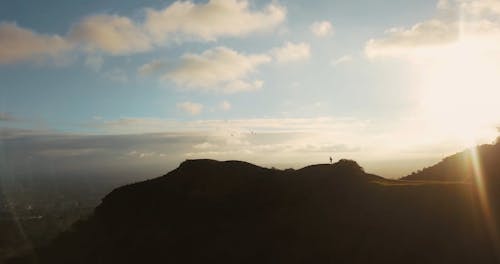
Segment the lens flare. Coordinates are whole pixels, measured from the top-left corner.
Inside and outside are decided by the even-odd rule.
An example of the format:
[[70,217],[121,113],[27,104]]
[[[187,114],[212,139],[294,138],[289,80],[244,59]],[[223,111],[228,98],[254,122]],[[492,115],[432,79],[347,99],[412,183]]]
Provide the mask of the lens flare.
[[[481,50],[480,46],[475,47],[480,38],[477,36],[468,36],[466,24],[470,23],[466,15],[465,5],[461,5],[459,9],[459,46],[462,46],[458,56],[463,64],[469,64],[466,71],[455,71],[456,76],[468,76],[465,78],[456,78],[462,83],[462,87],[472,92],[463,97],[464,101],[462,106],[466,106],[464,114],[470,113],[468,125],[472,127],[478,127],[495,123],[498,117],[498,113],[495,109],[493,102],[490,97],[498,95],[498,90],[497,86],[500,81],[497,70],[498,64],[483,54],[478,54],[473,50]],[[500,246],[497,226],[495,216],[493,212],[489,198],[487,185],[478,147],[471,147],[470,154],[475,189],[483,217],[484,222],[491,240],[493,248],[497,254],[497,260],[500,260]],[[468,140],[474,140],[474,133],[470,134]],[[476,104],[469,102],[476,101]]]
[[[484,221],[491,239],[493,246],[496,252],[500,252],[500,241],[498,235],[498,231],[494,214],[493,213],[489,199],[488,192],[486,185],[482,166],[478,149],[476,147],[472,148],[471,147],[470,156],[472,164],[473,174],[473,178],[475,185],[478,198],[483,216]],[[500,257],[497,253],[497,258]]]

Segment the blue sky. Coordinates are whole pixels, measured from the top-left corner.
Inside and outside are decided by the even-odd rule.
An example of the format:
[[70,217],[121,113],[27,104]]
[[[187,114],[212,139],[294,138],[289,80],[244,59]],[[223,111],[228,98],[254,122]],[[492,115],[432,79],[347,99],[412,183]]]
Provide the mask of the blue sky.
[[[397,21],[403,24],[412,24],[433,8],[434,3],[421,1],[410,10],[395,0],[391,4],[372,1],[368,5],[349,1],[331,2],[312,5],[305,2],[282,3],[287,11],[287,19],[278,25],[276,31],[288,31],[277,36],[274,32],[261,33],[257,32],[257,36],[225,37],[209,42],[198,41],[169,44],[151,51],[117,56],[78,54],[67,54],[62,65],[54,65],[49,62],[24,62],[14,65],[6,65],[1,67],[2,91],[7,90],[1,110],[28,117],[34,114],[60,129],[69,129],[75,122],[83,122],[97,115],[111,119],[126,117],[147,117],[190,118],[176,112],[176,101],[189,100],[215,105],[221,100],[235,100],[235,105],[240,106],[237,112],[224,113],[224,117],[242,117],[275,116],[306,104],[314,104],[321,101],[326,94],[330,97],[325,104],[326,114],[359,115],[370,116],[374,109],[390,112],[394,108],[386,97],[361,96],[357,93],[376,95],[389,86],[402,86],[395,78],[389,81],[375,73],[381,66],[358,65],[336,69],[331,65],[333,61],[344,56],[360,56],[366,39],[378,35]],[[239,52],[262,53],[288,42],[307,42],[313,50],[310,61],[293,65],[266,65],[255,74],[266,81],[266,88],[259,92],[227,95],[175,91],[175,84],[160,81],[154,78],[137,76],[137,68],[154,59],[176,62],[182,54],[190,52],[195,53],[218,46],[226,46]],[[144,8],[166,8],[171,2],[147,1],[141,5],[111,1],[93,4],[72,4],[62,1],[51,4],[38,2],[28,3],[21,1],[2,9],[1,17],[4,22],[15,22],[18,26],[30,29],[41,34],[66,34],[70,27],[86,16],[98,14],[110,14],[140,18]],[[316,39],[310,31],[310,25],[318,20],[335,22],[335,35]],[[85,66],[86,56],[98,56],[103,61],[98,73]],[[205,112],[200,116],[208,118],[218,118],[220,113]],[[263,106],[256,109],[245,103],[257,100]],[[299,101],[289,107],[282,106],[284,100]],[[120,76],[111,77],[112,73],[126,76],[127,81],[120,80]],[[251,3],[255,6],[266,6],[267,2]],[[367,78],[356,78],[364,71]],[[319,113],[302,113],[296,115],[310,115]],[[261,98],[273,98],[263,102]],[[302,90],[297,86],[308,86]],[[395,87],[392,92],[399,93]],[[297,77],[290,80],[290,75]]]
[[[500,114],[491,98],[497,96],[498,70],[495,42],[498,38],[500,9],[496,1],[482,0],[430,1],[265,1],[221,0],[187,2],[161,1],[26,1],[1,3],[0,21],[0,126],[7,165],[15,170],[28,155],[40,160],[74,159],[86,162],[96,155],[106,157],[92,163],[95,168],[113,163],[111,157],[122,156],[133,161],[137,168],[152,166],[159,169],[168,161],[170,165],[187,158],[244,159],[264,165],[296,166],[327,161],[330,155],[358,160],[372,171],[391,176],[401,176],[474,143],[491,142],[495,137]],[[117,140],[121,146],[82,146],[73,139],[62,146],[47,138],[72,136],[88,142],[87,137],[118,137],[124,135],[145,138],[146,142],[127,145],[126,140]],[[51,142],[42,147],[23,143],[22,150],[13,151],[20,138]],[[157,142],[158,134],[168,135],[169,140]],[[66,169],[71,170],[73,162],[67,161]]]

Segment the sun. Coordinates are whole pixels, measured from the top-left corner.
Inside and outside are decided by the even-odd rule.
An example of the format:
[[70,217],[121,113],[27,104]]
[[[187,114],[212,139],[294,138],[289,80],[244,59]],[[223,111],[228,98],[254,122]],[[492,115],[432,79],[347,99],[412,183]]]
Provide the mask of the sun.
[[428,127],[461,141],[467,145],[472,145],[485,138],[493,136],[491,132],[500,120],[500,65],[495,59],[484,53],[483,44],[480,40],[473,38],[461,40],[435,52],[435,56],[422,66],[421,73],[419,112],[422,118],[428,123]]

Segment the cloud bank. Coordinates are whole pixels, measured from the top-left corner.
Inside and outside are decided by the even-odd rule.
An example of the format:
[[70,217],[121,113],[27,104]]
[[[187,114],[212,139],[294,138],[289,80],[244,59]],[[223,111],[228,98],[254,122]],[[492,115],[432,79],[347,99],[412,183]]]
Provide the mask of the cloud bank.
[[189,1],[177,1],[162,9],[145,8],[145,14],[142,20],[134,20],[128,17],[114,14],[102,14],[90,15],[77,22],[66,35],[51,35],[41,34],[29,29],[20,27],[13,23],[0,22],[0,64],[7,64],[30,60],[59,56],[76,49],[89,53],[100,53],[112,55],[123,55],[144,52],[163,46],[170,42],[197,41],[214,41],[221,37],[241,37],[252,33],[270,31],[285,20],[286,14],[286,9],[280,5],[273,3],[269,4],[261,10],[251,10],[247,0],[211,0],[206,3],[196,3]]

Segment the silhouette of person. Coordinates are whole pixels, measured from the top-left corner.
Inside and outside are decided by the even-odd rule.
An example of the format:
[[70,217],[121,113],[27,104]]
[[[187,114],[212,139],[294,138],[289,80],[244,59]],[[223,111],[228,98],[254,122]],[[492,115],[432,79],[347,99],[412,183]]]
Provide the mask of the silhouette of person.
[[330,158],[330,162],[332,165],[333,161],[332,157],[330,157]]

